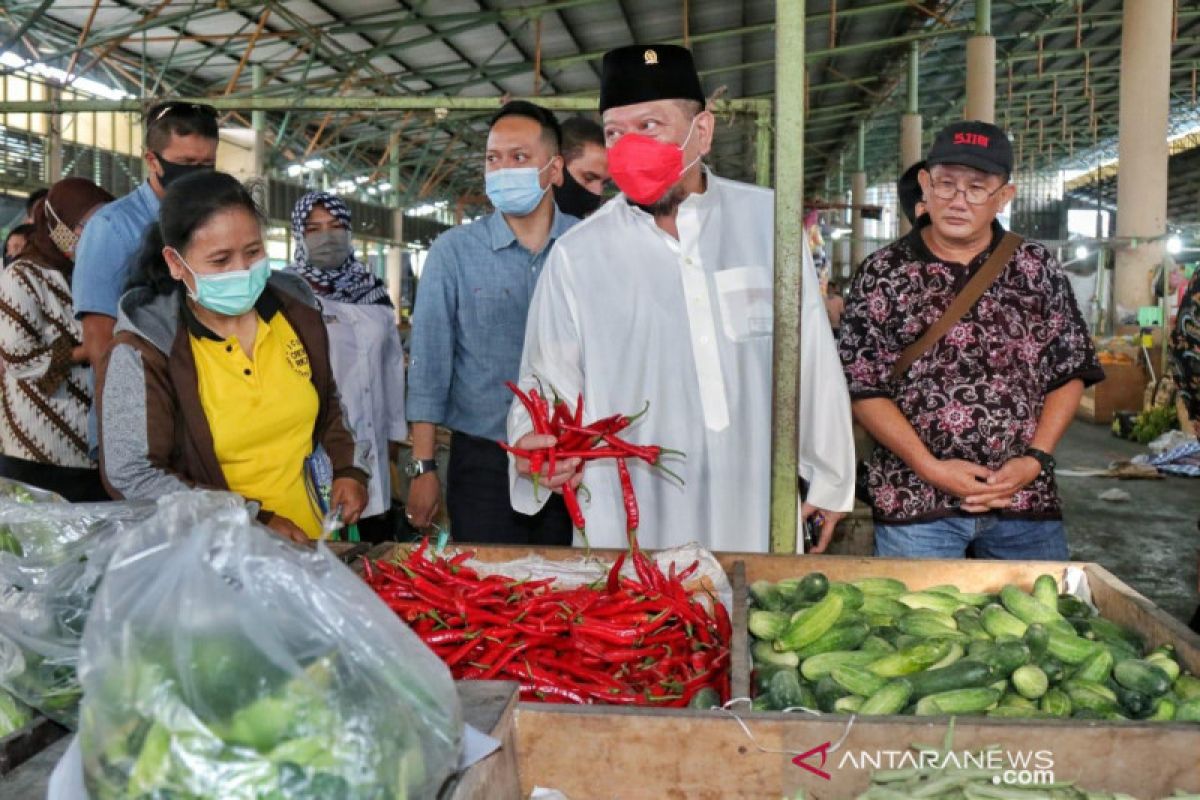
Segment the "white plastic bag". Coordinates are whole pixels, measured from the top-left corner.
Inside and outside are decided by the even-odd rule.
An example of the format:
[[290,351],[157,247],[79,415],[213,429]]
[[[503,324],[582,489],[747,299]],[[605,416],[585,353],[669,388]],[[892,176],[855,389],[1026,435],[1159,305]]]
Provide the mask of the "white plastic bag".
[[60,723],[74,728],[80,692],[76,672],[79,644],[95,591],[110,556],[126,529],[148,518],[155,510],[152,502],[72,504],[54,500],[55,495],[5,481],[0,488],[0,606],[0,687]]
[[457,767],[464,731],[457,696],[448,669],[355,575],[323,546],[314,552],[290,544],[253,523],[239,501],[230,495],[192,492],[160,499],[158,515],[131,531],[112,558],[85,631],[79,670],[84,690],[80,734],[86,787],[92,800],[180,797],[219,797],[223,800],[337,798],[341,800],[432,797]]

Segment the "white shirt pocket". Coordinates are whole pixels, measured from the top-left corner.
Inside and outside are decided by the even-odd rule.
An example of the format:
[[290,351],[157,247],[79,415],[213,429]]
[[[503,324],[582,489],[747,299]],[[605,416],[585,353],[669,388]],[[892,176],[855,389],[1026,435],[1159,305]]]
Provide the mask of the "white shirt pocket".
[[762,267],[737,267],[716,272],[713,277],[717,292],[723,329],[727,337],[734,342],[742,342],[771,335],[773,331],[773,289],[772,270]]

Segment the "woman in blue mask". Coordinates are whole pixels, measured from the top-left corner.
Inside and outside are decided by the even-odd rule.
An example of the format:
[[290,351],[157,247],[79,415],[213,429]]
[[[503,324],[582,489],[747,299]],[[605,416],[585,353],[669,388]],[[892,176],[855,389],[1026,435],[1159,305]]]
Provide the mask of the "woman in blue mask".
[[329,336],[332,366],[357,447],[371,467],[368,502],[358,526],[362,541],[392,541],[398,529],[391,508],[391,465],[398,457],[401,442],[408,437],[404,398],[404,359],[395,312],[385,284],[354,256],[350,210],[338,196],[323,192],[310,192],[301,197],[293,210],[292,225],[295,243],[294,263],[286,271],[303,278],[317,296]]
[[[301,543],[320,536],[324,507],[340,508],[343,523],[356,523],[366,503],[369,465],[362,459],[347,428],[330,363],[328,338],[318,305],[306,282],[292,275],[271,272],[263,239],[263,218],[246,189],[231,175],[203,172],[174,182],[163,199],[158,224],[151,227],[120,305],[120,313],[98,390],[102,473],[110,493],[117,498],[152,498],[189,488],[232,491],[243,496],[260,522],[287,539]],[[319,475],[331,475],[330,485],[322,487]]]

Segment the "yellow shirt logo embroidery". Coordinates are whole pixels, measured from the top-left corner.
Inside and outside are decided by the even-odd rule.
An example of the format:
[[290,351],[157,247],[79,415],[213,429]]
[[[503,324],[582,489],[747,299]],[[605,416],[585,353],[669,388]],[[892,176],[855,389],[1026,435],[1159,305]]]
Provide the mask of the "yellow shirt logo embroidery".
[[307,353],[303,345],[298,338],[287,341],[285,345],[288,362],[292,369],[300,375],[306,378],[311,378],[311,367]]
[[647,49],[644,53],[644,63],[648,66],[658,64],[658,57],[656,51],[652,49]]

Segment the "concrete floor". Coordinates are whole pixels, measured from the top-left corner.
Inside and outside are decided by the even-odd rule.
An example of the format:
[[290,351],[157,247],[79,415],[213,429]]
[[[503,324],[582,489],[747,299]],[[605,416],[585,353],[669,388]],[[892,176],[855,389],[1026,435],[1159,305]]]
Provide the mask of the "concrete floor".
[[[1168,612],[1187,622],[1197,607],[1197,554],[1200,544],[1197,522],[1200,517],[1200,478],[1189,479],[1172,477],[1155,481],[1120,481],[1102,478],[1059,477],[1059,483],[1072,558],[1099,563]],[[1103,468],[1113,461],[1127,459],[1147,451],[1144,447],[1113,437],[1107,427],[1076,421],[1067,433],[1056,454],[1059,469]],[[1130,503],[1103,502],[1098,495],[1115,486],[1132,494]]]

